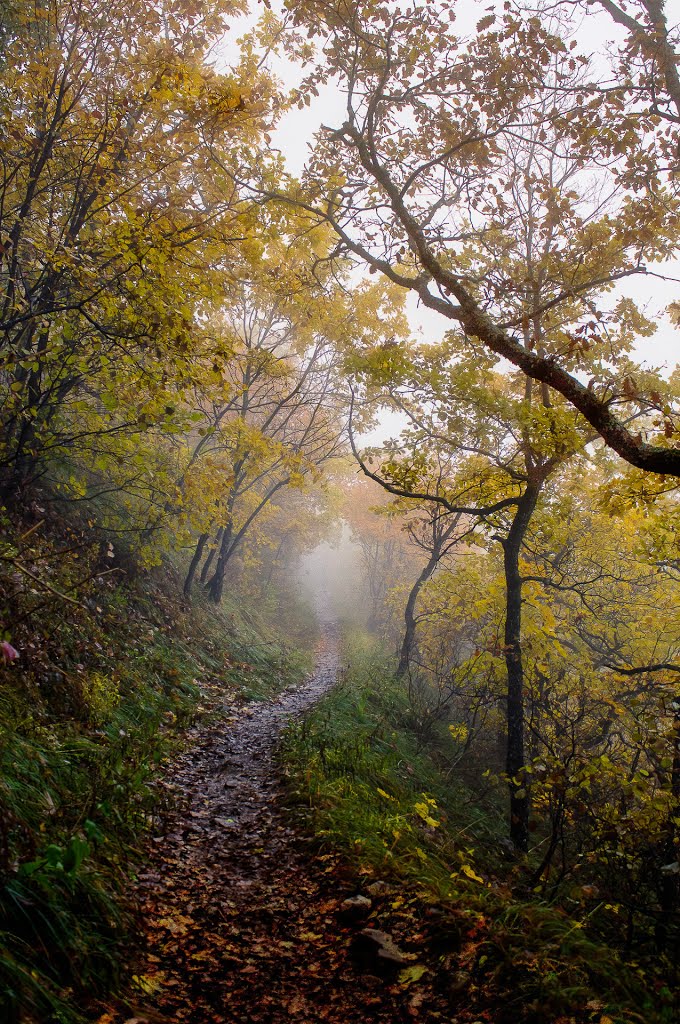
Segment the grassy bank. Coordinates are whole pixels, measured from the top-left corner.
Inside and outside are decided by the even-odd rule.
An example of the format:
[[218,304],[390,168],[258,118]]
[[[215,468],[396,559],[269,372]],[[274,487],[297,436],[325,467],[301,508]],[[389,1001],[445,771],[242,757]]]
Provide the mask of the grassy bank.
[[626,962],[588,929],[588,923],[538,899],[519,897],[523,868],[512,860],[504,840],[503,793],[482,784],[472,786],[453,767],[457,747],[445,721],[430,733],[426,744],[419,736],[404,687],[393,680],[387,663],[369,639],[356,635],[347,642],[346,660],[352,665],[345,681],[303,722],[289,729],[284,757],[291,781],[291,794],[324,851],[336,851],[355,877],[358,890],[370,893],[376,879],[391,886],[390,898],[374,901],[371,925],[382,928],[406,929],[420,941],[419,959],[427,965],[416,982],[445,1000],[457,1021],[492,1021],[496,1024],[613,1024],[668,1024],[675,1019],[670,993],[654,980],[648,966]]
[[101,559],[100,547],[64,525],[32,529],[5,520],[0,538],[0,600],[4,638],[20,655],[13,661],[0,658],[0,1019],[9,1022],[77,1022],[85,1000],[116,988],[120,945],[129,940],[133,909],[126,904],[124,890],[141,856],[144,838],[167,799],[157,771],[181,744],[187,727],[219,713],[221,700],[268,696],[305,673],[310,661],[279,642],[270,626],[235,595],[217,609],[200,599],[190,608],[179,599],[179,578],[171,565],[141,575],[129,567],[111,570]]

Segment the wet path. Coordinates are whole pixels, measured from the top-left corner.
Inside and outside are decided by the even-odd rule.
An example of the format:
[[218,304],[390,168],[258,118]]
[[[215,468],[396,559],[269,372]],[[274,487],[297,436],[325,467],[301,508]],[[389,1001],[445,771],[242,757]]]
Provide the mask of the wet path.
[[[227,708],[231,715],[223,718],[172,766],[163,784],[173,792],[173,807],[153,840],[151,861],[136,881],[143,953],[133,956],[136,972],[126,998],[99,1010],[97,1024],[396,1024],[514,1024],[517,1020],[558,1023],[558,1017],[524,1009],[511,987],[513,963],[499,990],[495,974],[507,968],[504,960],[487,976],[480,967],[496,949],[487,918],[432,903],[427,893],[394,878],[380,879],[368,866],[350,868],[334,855],[322,854],[298,828],[284,801],[285,791],[274,756],[283,727],[307,710],[335,684],[338,665],[338,636],[333,622],[325,623],[314,675],[300,687],[286,690],[274,700]],[[589,1002],[583,1013],[568,1018],[576,1024],[596,1024],[589,1008],[604,1004]]]
[[352,882],[342,882],[327,863],[312,854],[305,839],[298,834],[281,804],[282,788],[273,756],[282,728],[316,702],[335,682],[338,663],[338,637],[334,623],[324,624],[315,673],[302,687],[287,690],[272,702],[255,702],[240,708],[210,736],[180,757],[166,783],[180,800],[154,841],[155,854],[138,881],[146,952],[135,977],[136,993],[119,1013],[107,1013],[100,1019],[107,1024],[139,1024],[179,1020],[196,1024],[280,1024],[287,1021],[348,1023],[413,1020],[398,989],[356,962],[353,946],[358,924],[347,920],[342,902],[355,891]]
[[443,1013],[440,997],[432,1004],[421,987],[405,990],[400,971],[417,960],[423,939],[402,889],[382,881],[364,885],[370,896],[357,896],[358,878],[334,856],[322,856],[296,827],[283,799],[285,792],[275,761],[276,744],[285,725],[308,709],[335,684],[338,665],[338,636],[334,622],[324,622],[315,674],[299,688],[290,688],[274,700],[236,707],[173,765],[164,783],[173,793],[173,807],[153,841],[150,863],[138,878],[136,889],[141,912],[143,954],[136,957],[134,985],[128,998],[99,1016],[97,1024],[161,1024],[174,1021],[190,1024],[402,1024],[419,1020],[463,1024],[472,1018]]
[[[279,844],[284,835],[293,836],[282,822],[277,802],[281,785],[274,764],[274,752],[282,729],[321,698],[335,684],[338,662],[338,640],[336,626],[333,622],[325,624],[316,654],[316,668],[312,677],[299,687],[287,689],[272,701],[254,701],[238,709],[236,718],[229,718],[201,749],[190,749],[177,765],[172,781],[185,809],[175,828],[161,837],[163,844],[178,847],[186,860],[199,863],[203,872],[221,883],[227,866],[233,886],[240,890],[258,885],[260,864],[266,859],[260,849],[265,840]],[[233,872],[234,864],[243,866],[242,874]]]

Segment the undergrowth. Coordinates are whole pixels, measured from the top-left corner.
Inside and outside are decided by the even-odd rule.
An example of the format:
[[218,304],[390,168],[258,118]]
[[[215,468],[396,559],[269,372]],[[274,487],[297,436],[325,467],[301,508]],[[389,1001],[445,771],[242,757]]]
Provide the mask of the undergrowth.
[[504,822],[498,793],[471,788],[442,767],[454,761],[455,750],[446,723],[430,734],[426,745],[417,734],[404,687],[392,678],[389,665],[369,638],[357,634],[347,641],[346,659],[352,664],[346,678],[304,721],[289,727],[283,755],[293,801],[306,812],[321,848],[340,852],[358,879],[396,881],[404,894],[393,907],[407,898],[421,908],[439,907],[459,936],[455,961],[438,958],[442,985],[463,983],[466,1005],[483,1020],[492,1019],[499,1024],[552,1024],[556,1021],[601,1024],[670,1024],[675,1019],[671,995],[660,980],[655,984],[647,966],[627,962],[588,931],[588,924],[541,900],[522,899],[513,892],[522,870],[511,858],[504,840]]
[[165,804],[165,790],[158,780],[158,769],[176,750],[189,723],[218,713],[222,699],[265,697],[305,674],[307,657],[290,652],[256,614],[234,600],[218,610],[199,599],[190,609],[179,600],[180,581],[171,565],[141,576],[128,569],[111,569],[99,545],[65,523],[28,527],[4,519],[0,531],[0,636],[20,652],[15,661],[0,658],[0,1020],[9,1024],[73,1024],[84,1019],[79,1007],[116,989],[122,944],[129,942],[134,909],[127,904],[126,888],[141,858],[144,839]]

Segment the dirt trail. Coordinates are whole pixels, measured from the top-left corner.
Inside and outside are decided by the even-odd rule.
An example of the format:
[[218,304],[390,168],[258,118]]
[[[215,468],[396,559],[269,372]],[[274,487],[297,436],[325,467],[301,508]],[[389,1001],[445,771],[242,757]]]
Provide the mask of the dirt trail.
[[127,1022],[184,1021],[194,1024],[274,1024],[294,1020],[308,1024],[319,1021],[350,1022],[411,1020],[398,989],[357,963],[353,945],[359,924],[347,921],[343,901],[354,892],[353,883],[342,882],[329,864],[311,854],[307,842],[296,831],[281,801],[282,791],[273,756],[282,727],[317,701],[335,682],[338,660],[338,637],[333,622],[325,622],[314,675],[300,688],[287,690],[274,701],[247,705],[177,762],[167,783],[179,797],[178,808],[168,816],[154,842],[153,860],[138,881],[146,952],[136,971],[137,995],[117,1014],[108,1012],[99,1019],[106,1024]]
[[[257,884],[264,840],[292,836],[289,829],[284,829],[277,802],[281,783],[274,766],[274,752],[282,729],[317,701],[335,682],[338,663],[338,645],[337,628],[333,622],[325,622],[316,654],[316,671],[302,686],[289,688],[272,701],[254,701],[238,709],[236,720],[228,718],[221,730],[213,734],[202,748],[189,750],[177,765],[172,782],[185,798],[179,828],[161,837],[163,843],[179,845],[183,855],[223,882],[225,865],[229,864],[232,885],[240,889],[251,888]],[[242,862],[243,872],[237,876],[233,871],[234,865]]]

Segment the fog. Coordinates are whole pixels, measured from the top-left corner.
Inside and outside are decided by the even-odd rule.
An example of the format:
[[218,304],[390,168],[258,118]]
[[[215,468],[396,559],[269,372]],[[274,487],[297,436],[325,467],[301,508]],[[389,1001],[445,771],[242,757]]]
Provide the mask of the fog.
[[321,619],[337,619],[364,624],[368,614],[368,604],[361,549],[352,539],[349,525],[343,522],[337,541],[322,543],[301,558],[296,571],[296,582],[301,594],[315,609]]

